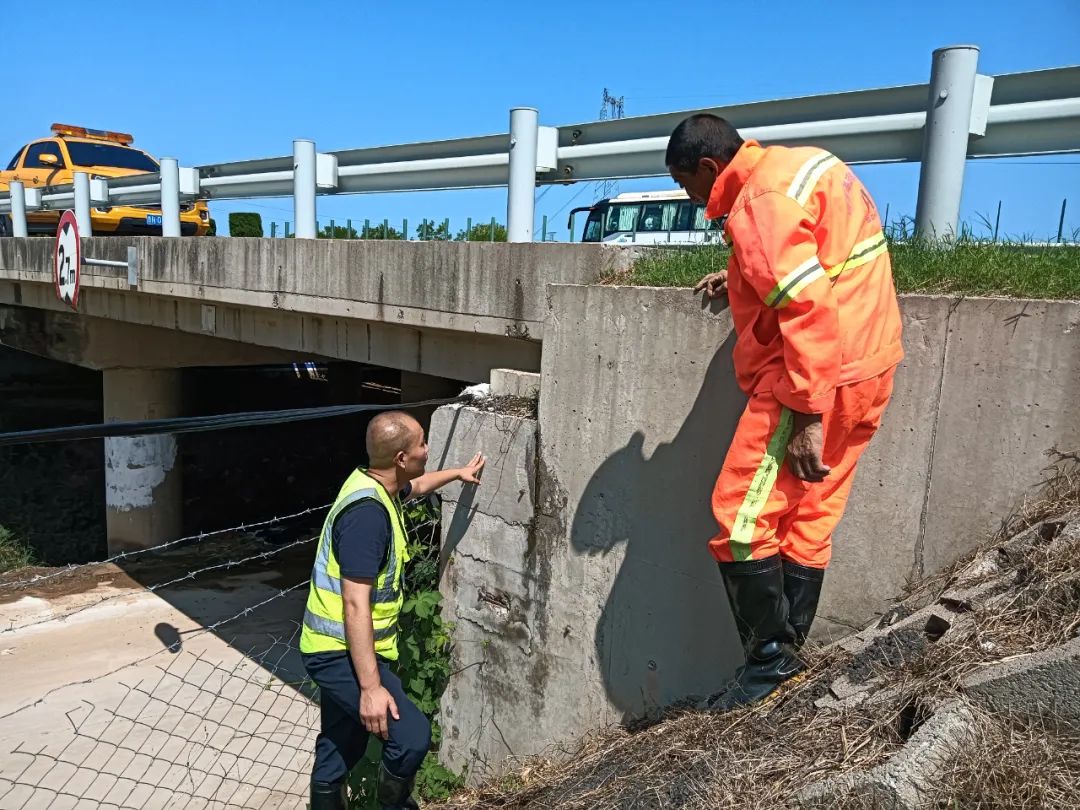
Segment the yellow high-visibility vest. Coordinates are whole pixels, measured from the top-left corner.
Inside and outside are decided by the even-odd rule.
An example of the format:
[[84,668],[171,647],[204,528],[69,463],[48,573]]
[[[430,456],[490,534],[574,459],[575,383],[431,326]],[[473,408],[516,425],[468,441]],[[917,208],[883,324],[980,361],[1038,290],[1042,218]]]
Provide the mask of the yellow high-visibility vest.
[[372,591],[372,613],[375,653],[388,660],[398,660],[397,644],[399,616],[403,602],[402,575],[404,564],[409,558],[406,535],[399,502],[387,493],[383,486],[361,469],[357,469],[344,483],[324,523],[312,575],[300,642],[301,653],[314,653],[347,650],[345,633],[340,568],[333,549],[333,529],[336,518],[349,506],[363,500],[375,500],[382,504],[389,514],[392,531],[392,540],[384,564],[380,569]]

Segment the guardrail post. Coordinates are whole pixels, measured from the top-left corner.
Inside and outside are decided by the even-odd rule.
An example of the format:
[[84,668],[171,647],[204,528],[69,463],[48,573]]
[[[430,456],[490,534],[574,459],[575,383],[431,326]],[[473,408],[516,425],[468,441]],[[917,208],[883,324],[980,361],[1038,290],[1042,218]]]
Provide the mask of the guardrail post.
[[13,236],[18,237],[28,237],[25,200],[24,185],[22,181],[11,181],[9,185],[9,194],[11,202],[11,215],[13,227]]
[[161,158],[160,164],[161,211],[162,215],[162,236],[167,237],[177,237],[181,236],[179,190],[179,170],[178,161],[174,158]]
[[85,172],[74,172],[74,207],[77,224],[81,235],[92,236],[92,222],[90,214],[90,183],[89,174]]
[[978,46],[962,45],[942,48],[933,52],[915,226],[916,236],[938,242],[946,242],[957,238],[960,206],[966,162],[979,51]]
[[538,134],[538,111],[533,108],[512,108],[510,116],[509,172],[507,220],[507,238],[509,242],[532,242],[535,211],[535,195]]
[[313,239],[317,236],[316,213],[316,151],[315,142],[308,140],[294,140],[294,204],[295,238]]

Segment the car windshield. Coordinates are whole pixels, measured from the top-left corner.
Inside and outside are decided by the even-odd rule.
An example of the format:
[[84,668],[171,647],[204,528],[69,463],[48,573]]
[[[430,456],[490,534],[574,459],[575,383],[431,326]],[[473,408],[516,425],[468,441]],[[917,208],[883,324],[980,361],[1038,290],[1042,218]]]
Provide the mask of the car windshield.
[[73,165],[80,166],[102,166],[150,172],[156,172],[159,168],[157,162],[139,150],[107,143],[95,143],[68,141],[66,143]]

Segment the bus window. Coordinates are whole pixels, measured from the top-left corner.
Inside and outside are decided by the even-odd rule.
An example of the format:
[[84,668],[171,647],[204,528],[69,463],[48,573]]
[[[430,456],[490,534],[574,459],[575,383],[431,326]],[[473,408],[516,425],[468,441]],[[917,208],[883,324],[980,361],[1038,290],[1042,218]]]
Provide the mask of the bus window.
[[641,205],[633,205],[613,205],[610,209],[604,235],[608,235],[618,232],[635,232]]
[[707,230],[707,224],[705,218],[705,206],[700,204],[694,206],[694,211],[693,230]]
[[582,240],[584,242],[600,242],[602,239],[602,224],[603,212],[599,210],[595,209],[590,211],[586,222]]
[[674,222],[672,230],[679,231],[687,231],[691,230],[694,218],[694,204],[689,202],[680,202],[675,213]]
[[651,232],[667,230],[664,223],[665,215],[665,209],[671,206],[658,203],[644,204],[640,229],[642,231],[647,231]]

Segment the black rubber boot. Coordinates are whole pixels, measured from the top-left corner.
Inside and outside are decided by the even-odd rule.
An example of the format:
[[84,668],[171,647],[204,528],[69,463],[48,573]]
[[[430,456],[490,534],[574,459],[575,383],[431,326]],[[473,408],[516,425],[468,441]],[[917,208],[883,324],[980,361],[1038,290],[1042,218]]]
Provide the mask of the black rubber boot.
[[333,783],[319,782],[312,780],[310,788],[310,810],[347,810],[347,800],[345,783]]
[[404,779],[393,774],[380,762],[377,785],[377,798],[384,810],[419,810],[419,805],[411,796],[415,777]]
[[709,699],[708,708],[718,711],[726,711],[755,703],[766,697],[782,683],[800,672],[805,667],[794,652],[795,632],[788,620],[788,606],[784,591],[784,573],[779,555],[767,559],[732,563],[720,563],[720,567],[744,648],[746,661],[726,688]]
[[824,577],[825,569],[812,568],[783,558],[782,563],[784,579],[784,591],[789,607],[789,621],[795,633],[795,648],[801,647],[809,634],[817,609]]

